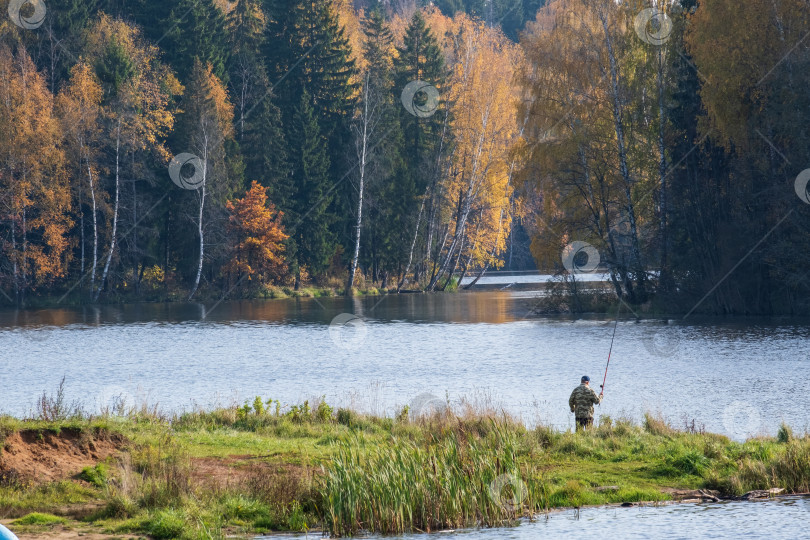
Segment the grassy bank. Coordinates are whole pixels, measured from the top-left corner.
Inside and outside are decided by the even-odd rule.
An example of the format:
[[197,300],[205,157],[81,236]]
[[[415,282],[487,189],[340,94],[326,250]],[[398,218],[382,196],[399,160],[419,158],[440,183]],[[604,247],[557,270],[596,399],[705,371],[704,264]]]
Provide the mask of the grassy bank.
[[[503,414],[487,411],[439,414],[413,419],[406,409],[395,418],[373,417],[342,409],[336,411],[324,403],[285,407],[258,399],[244,406],[172,417],[145,410],[88,418],[25,421],[0,418],[0,431],[4,440],[0,457],[0,517],[18,531],[64,530],[147,535],[156,538],[218,538],[272,531],[325,530],[335,535],[350,535],[362,530],[394,532],[508,524],[519,518],[558,507],[668,500],[672,489],[714,488],[727,497],[777,486],[794,493],[810,491],[810,438],[782,429],[777,438],[761,438],[738,443],[719,435],[676,429],[650,416],[642,425],[603,417],[599,427],[587,433],[558,432],[544,427],[529,429]],[[8,467],[27,451],[59,453],[60,437],[77,448],[93,448],[83,469],[45,479],[47,470],[32,478]],[[116,448],[102,460],[102,448]]]

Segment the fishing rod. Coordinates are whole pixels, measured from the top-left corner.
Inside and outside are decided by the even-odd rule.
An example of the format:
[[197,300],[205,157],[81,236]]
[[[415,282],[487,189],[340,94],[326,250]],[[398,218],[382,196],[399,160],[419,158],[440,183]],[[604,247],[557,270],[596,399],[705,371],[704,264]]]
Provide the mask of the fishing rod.
[[610,346],[609,353],[607,359],[607,363],[605,371],[602,385],[600,385],[601,393],[603,393],[611,357],[613,344],[615,339],[616,332],[619,320],[619,316],[621,309],[621,303],[620,303],[617,310],[617,314]]

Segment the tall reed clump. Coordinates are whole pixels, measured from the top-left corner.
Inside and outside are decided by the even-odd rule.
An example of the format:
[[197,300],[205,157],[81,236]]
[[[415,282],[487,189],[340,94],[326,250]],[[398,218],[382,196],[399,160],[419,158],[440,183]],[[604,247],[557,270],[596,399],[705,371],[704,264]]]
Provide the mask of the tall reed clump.
[[491,526],[515,520],[527,510],[539,508],[539,498],[542,491],[537,480],[521,474],[517,461],[517,439],[513,433],[497,427],[484,436],[449,429],[436,439],[418,443],[395,439],[389,445],[368,447],[359,440],[338,443],[334,457],[326,469],[321,490],[325,530],[336,536],[351,535],[361,530],[378,531],[386,534],[476,526]]

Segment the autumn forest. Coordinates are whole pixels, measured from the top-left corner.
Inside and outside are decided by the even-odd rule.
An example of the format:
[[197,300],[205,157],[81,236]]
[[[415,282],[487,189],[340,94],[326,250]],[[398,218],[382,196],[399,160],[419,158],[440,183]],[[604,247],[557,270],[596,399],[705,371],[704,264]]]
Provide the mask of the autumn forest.
[[627,308],[687,314],[805,314],[810,312],[810,93],[810,5],[804,0],[699,1],[510,0],[4,0],[0,32],[0,306],[268,297],[309,288],[348,294],[448,291],[493,269],[536,269],[555,276],[555,290],[580,298],[583,273],[604,273],[604,288],[567,304],[572,310],[593,310],[600,294],[622,299]]

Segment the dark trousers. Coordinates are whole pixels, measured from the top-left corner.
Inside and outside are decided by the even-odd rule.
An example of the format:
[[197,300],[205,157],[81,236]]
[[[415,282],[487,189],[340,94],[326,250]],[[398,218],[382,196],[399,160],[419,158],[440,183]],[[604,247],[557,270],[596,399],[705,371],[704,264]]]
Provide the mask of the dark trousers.
[[593,418],[585,417],[576,417],[576,428],[578,432],[581,429],[586,429],[593,425]]

